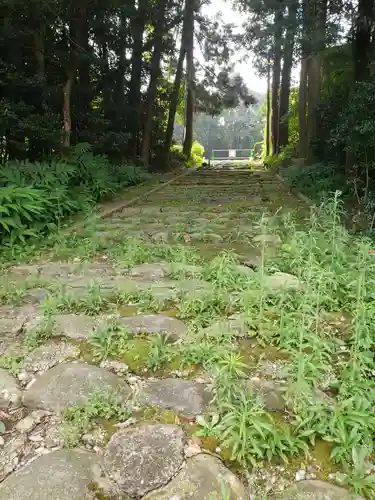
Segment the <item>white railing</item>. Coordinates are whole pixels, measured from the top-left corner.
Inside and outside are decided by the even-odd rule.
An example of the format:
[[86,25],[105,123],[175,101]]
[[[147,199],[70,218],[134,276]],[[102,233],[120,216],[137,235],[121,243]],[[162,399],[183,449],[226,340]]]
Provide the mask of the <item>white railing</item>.
[[254,155],[254,151],[251,149],[227,149],[225,150],[212,150],[210,161],[230,160],[249,160],[253,159]]

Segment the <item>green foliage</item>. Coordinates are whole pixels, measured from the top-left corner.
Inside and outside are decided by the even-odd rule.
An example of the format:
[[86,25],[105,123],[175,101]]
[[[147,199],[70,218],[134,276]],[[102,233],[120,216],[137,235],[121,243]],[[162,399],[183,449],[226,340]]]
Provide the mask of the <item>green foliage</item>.
[[19,241],[24,242],[26,238],[51,231],[58,228],[64,217],[69,216],[80,210],[86,210],[96,202],[113,195],[125,187],[141,182],[146,178],[146,174],[141,168],[128,165],[114,165],[103,155],[94,155],[89,144],[79,144],[72,151],[69,158],[53,159],[49,161],[31,163],[27,161],[21,162],[15,161],[9,162],[0,169],[0,241],[12,243]]
[[319,202],[323,199],[328,197],[339,188],[342,189],[342,195],[345,196],[349,194],[349,187],[347,184],[343,170],[331,163],[326,165],[320,163],[316,163],[308,165],[304,165],[299,162],[291,162],[285,166],[280,166],[279,171],[291,187],[306,195],[313,200]]
[[110,321],[101,328],[97,329],[89,335],[88,343],[91,348],[95,361],[102,361],[110,358],[121,357],[126,352],[129,338],[128,332],[123,328],[119,324],[116,320]]
[[32,328],[28,329],[25,335],[24,340],[25,344],[30,348],[35,348],[41,345],[52,336],[53,329],[54,323],[53,317],[48,315],[48,314],[42,318],[38,325]]
[[150,343],[147,362],[147,365],[150,370],[155,372],[161,369],[166,364],[171,361],[172,357],[172,352],[170,347],[168,344],[168,338],[164,335],[158,334],[152,338]]
[[68,448],[73,448],[79,446],[83,434],[91,429],[94,422],[99,422],[102,420],[109,421],[114,420],[119,421],[123,421],[130,417],[131,411],[123,402],[123,398],[119,395],[115,393],[105,394],[97,390],[91,394],[83,404],[71,407],[65,410],[62,423],[59,428],[59,432],[64,446]]
[[17,376],[20,372],[21,371],[22,359],[18,357],[14,357],[5,355],[1,355],[0,358],[0,368],[2,368],[8,370],[13,376],[17,377]]
[[198,167],[202,166],[203,160],[204,151],[204,147],[195,140],[192,147],[191,156],[188,160],[182,153],[183,148],[182,145],[177,144],[173,145],[171,149],[172,157],[174,159],[184,163],[188,167]]

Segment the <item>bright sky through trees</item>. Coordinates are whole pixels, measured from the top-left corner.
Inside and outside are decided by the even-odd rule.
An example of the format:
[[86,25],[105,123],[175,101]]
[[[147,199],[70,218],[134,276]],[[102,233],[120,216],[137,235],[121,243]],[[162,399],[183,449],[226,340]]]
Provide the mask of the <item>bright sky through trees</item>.
[[[236,71],[238,71],[244,79],[249,88],[255,91],[262,92],[266,92],[266,80],[257,75],[253,67],[250,53],[250,58],[248,51],[244,50],[243,52],[238,54],[238,61],[236,65]],[[241,30],[242,16],[232,8],[231,2],[227,2],[224,0],[214,0],[210,6],[204,6],[202,11],[212,16],[219,12],[223,12],[223,19],[228,23],[232,23],[238,26],[239,30]]]

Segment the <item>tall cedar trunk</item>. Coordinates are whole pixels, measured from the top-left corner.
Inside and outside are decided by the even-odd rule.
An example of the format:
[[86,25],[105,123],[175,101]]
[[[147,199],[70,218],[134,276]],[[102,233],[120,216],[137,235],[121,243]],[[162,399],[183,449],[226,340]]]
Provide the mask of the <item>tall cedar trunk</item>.
[[327,4],[327,0],[319,0],[315,2],[311,2],[310,14],[311,18],[310,24],[311,28],[311,41],[310,58],[308,66],[308,81],[307,104],[307,125],[308,153],[307,157],[311,161],[313,157],[312,143],[317,139],[318,123],[318,113],[320,101],[321,87],[321,54],[325,47],[326,37]]
[[301,61],[300,79],[299,86],[299,108],[298,112],[299,124],[299,139],[298,152],[300,158],[306,158],[308,151],[307,126],[307,82],[308,66],[309,62],[307,57],[303,57]]
[[293,63],[293,56],[296,28],[297,2],[295,2],[288,7],[288,24],[283,53],[283,63],[281,77],[280,99],[279,112],[279,134],[278,149],[279,149],[288,145],[289,135],[289,127],[288,120],[289,104],[291,81],[291,74]]
[[79,103],[82,113],[80,126],[84,131],[88,125],[88,117],[90,110],[92,98],[92,92],[90,82],[90,66],[89,43],[89,25],[87,15],[86,17],[80,19],[79,27],[76,38],[78,44],[80,48],[79,54],[78,69],[79,93]]
[[312,147],[311,148],[313,142],[317,136],[317,130],[318,108],[320,102],[321,80],[321,58],[319,53],[315,53],[317,54],[311,55],[308,66],[308,73],[307,112],[307,133],[308,151],[307,158],[311,161],[313,156]]
[[187,11],[186,15],[187,19],[186,38],[187,75],[187,94],[185,114],[185,126],[184,137],[183,152],[186,157],[190,157],[193,143],[193,130],[194,108],[194,24],[195,2],[194,0],[190,0],[187,5]]
[[[116,75],[115,95],[113,100],[115,104],[115,106],[110,105],[111,115],[113,116],[116,126],[118,132],[123,132],[126,112],[125,91],[126,53],[127,18],[125,12],[125,8],[123,5],[120,10],[119,21],[120,19],[118,50],[117,55],[118,61]],[[107,57],[109,56],[108,51],[108,47],[106,47]],[[107,87],[107,81],[103,82]]]
[[167,126],[166,131],[166,135],[164,145],[164,150],[165,158],[167,158],[172,144],[174,128],[174,124],[177,108],[180,89],[182,80],[183,70],[183,65],[185,57],[186,49],[186,43],[185,43],[187,23],[187,5],[189,4],[189,0],[186,0],[184,18],[181,41],[179,56],[177,64],[176,73],[173,90],[170,98],[170,102]]
[[[366,81],[370,76],[370,65],[372,58],[373,45],[372,42],[372,33],[374,28],[375,6],[374,0],[359,0],[358,5],[355,27],[355,31],[353,47],[354,87],[356,82]],[[345,155],[346,155],[345,166],[347,176],[350,170],[356,162],[356,156],[351,148],[347,148]]]
[[355,81],[363,81],[368,79],[370,75],[370,64],[373,48],[371,41],[371,37],[374,24],[375,3],[374,0],[359,0],[358,5],[358,11],[356,23],[355,37],[353,47],[354,77]]
[[270,154],[270,138],[271,140],[270,134],[271,103],[271,73],[270,58],[268,58],[267,73],[267,93],[266,100],[267,98],[266,105],[266,156],[267,158]]
[[[35,107],[40,115],[44,115],[44,96],[45,74],[45,26],[43,21],[35,21],[35,26],[33,34],[33,45],[36,68],[35,74],[36,76],[36,85],[37,95],[35,101]],[[50,148],[54,146],[48,143],[39,136],[29,137],[29,147],[28,156],[31,161],[36,161],[39,156],[40,156]]]
[[131,77],[128,102],[129,106],[129,118],[127,128],[130,138],[128,145],[128,154],[133,157],[137,156],[138,152],[141,112],[141,89],[142,67],[143,45],[143,35],[145,27],[145,20],[144,15],[143,0],[138,3],[138,7],[135,13],[135,17],[132,21],[131,28],[133,43],[132,47],[131,68]]
[[111,94],[109,86],[107,83],[108,82],[109,68],[109,60],[108,45],[104,38],[100,38],[100,42],[98,44],[101,49],[100,54],[102,62],[101,67],[101,86],[103,97],[103,109],[105,117],[109,117],[111,106]]
[[71,99],[71,94],[74,81],[77,69],[74,61],[72,67],[67,74],[67,80],[63,88],[63,113],[64,123],[63,146],[64,149],[69,149],[71,142],[71,136],[72,126],[70,105]]
[[45,56],[44,51],[45,31],[45,27],[42,22],[39,22],[35,29],[34,34],[34,51],[36,63],[36,75],[40,83],[44,83],[45,71]]
[[303,37],[301,43],[301,63],[299,87],[299,107],[298,111],[299,127],[299,137],[298,152],[300,158],[307,158],[308,152],[307,116],[307,85],[310,45],[310,27],[309,4],[309,0],[302,0],[302,21]]
[[152,128],[154,112],[154,107],[157,90],[157,85],[160,74],[160,64],[163,47],[163,37],[165,30],[165,23],[164,19],[167,5],[167,0],[162,0],[158,8],[158,14],[156,19],[155,28],[154,49],[151,62],[151,71],[147,97],[147,106],[144,130],[142,152],[142,158],[146,165],[149,161],[152,133]]
[[82,46],[79,44],[83,42],[84,25],[87,20],[87,0],[83,0],[80,5],[75,7],[72,13],[72,17],[70,25],[70,62],[67,71],[67,79],[63,89],[63,113],[64,129],[62,145],[65,149],[70,147],[71,143],[72,124],[71,115],[71,94],[77,71],[79,67]]
[[276,155],[278,152],[278,142],[279,120],[279,97],[280,83],[281,61],[281,43],[282,31],[283,11],[281,2],[278,2],[278,6],[275,15],[275,27],[274,50],[274,54],[272,76],[272,155]]

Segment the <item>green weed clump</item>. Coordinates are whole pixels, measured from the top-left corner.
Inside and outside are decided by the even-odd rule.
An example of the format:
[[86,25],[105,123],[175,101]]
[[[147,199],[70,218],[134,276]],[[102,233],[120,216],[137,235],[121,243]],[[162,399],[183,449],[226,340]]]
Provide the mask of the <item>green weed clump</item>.
[[96,391],[89,395],[86,401],[81,405],[74,406],[66,409],[63,416],[63,420],[59,428],[59,434],[64,447],[71,448],[79,446],[83,434],[89,431],[95,422],[99,423],[102,421],[123,421],[129,418],[131,414],[131,409],[123,403],[122,399],[118,394],[114,393],[105,394],[99,391]]
[[[232,272],[235,262],[229,255],[222,254],[205,268],[205,276],[219,292],[214,300],[209,294],[199,299],[186,297],[180,305],[182,317],[192,317],[197,331],[224,316],[238,312],[245,318],[251,335],[256,334],[256,345],[265,360],[276,352],[289,360],[283,364],[283,380],[287,382],[284,398],[287,411],[283,419],[267,411],[260,393],[251,391],[243,381],[252,368],[251,357],[238,358],[238,346],[234,336],[226,345],[206,336],[183,350],[190,363],[196,360],[213,374],[217,417],[202,422],[204,433],[216,436],[223,446],[232,450],[232,459],[248,467],[276,457],[286,461],[292,456],[308,454],[317,442],[323,440],[331,445],[330,462],[343,471],[342,481],[356,493],[370,499],[374,481],[369,469],[358,468],[358,456],[365,463],[373,462],[375,425],[374,338],[375,298],[373,292],[375,276],[375,261],[370,240],[350,234],[341,224],[343,211],[341,198],[337,192],[334,197],[311,211],[310,217],[303,225],[291,216],[278,218],[279,226],[263,217],[258,226],[260,234],[280,234],[283,241],[277,254],[270,258],[265,245],[261,250],[260,266],[252,276],[244,277]],[[298,291],[286,287],[273,290],[266,286],[267,276],[277,271],[291,274],[299,280],[300,287]],[[262,356],[258,361],[261,371]]]
[[105,155],[93,155],[89,144],[78,144],[71,152],[69,157],[55,158],[42,162],[10,162],[0,168],[0,241],[4,244],[14,245],[38,234],[54,231],[60,227],[64,218],[82,210],[89,211],[98,200],[110,197],[125,187],[138,184],[146,179],[146,172],[140,168],[129,165],[113,165]]

